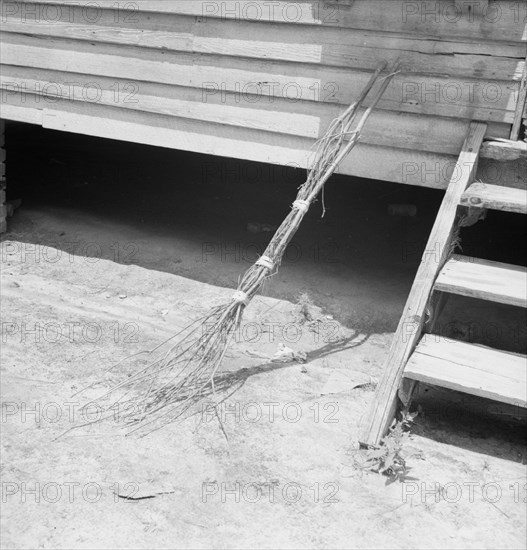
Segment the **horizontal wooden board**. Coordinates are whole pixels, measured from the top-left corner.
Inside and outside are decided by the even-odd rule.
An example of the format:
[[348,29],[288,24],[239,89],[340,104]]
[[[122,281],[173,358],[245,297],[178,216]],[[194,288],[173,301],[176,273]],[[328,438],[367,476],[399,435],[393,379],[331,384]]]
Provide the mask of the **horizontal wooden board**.
[[[192,17],[178,15],[151,13],[147,17],[122,18],[117,10],[102,10],[94,24],[86,22],[86,15],[81,7],[71,7],[71,9],[60,9],[49,17],[23,17],[14,10],[7,12],[2,20],[2,28],[6,32],[111,43],[177,51],[214,54],[373,70],[384,60],[394,63],[398,58],[407,73],[411,73],[492,80],[521,80],[523,70],[525,44],[465,43],[446,39],[439,41],[429,37],[409,36],[380,30],[366,31],[323,27],[306,27],[295,25],[275,25],[270,29],[267,23],[255,21],[244,25],[232,20],[215,20],[205,21]],[[33,4],[27,4],[28,9],[38,9]]]
[[527,268],[480,259],[454,255],[443,267],[435,283],[435,290],[521,307],[527,307]]
[[42,125],[43,119],[43,111],[35,108],[22,105],[13,105],[2,103],[0,109],[0,119],[39,125]]
[[[107,138],[215,155],[304,168],[308,166],[313,143],[312,139],[197,121],[94,104],[58,100],[51,106],[36,95],[19,94],[5,94],[2,106],[2,117],[12,120],[26,120],[49,128]],[[340,173],[359,177],[441,189],[446,187],[456,167],[457,156],[390,147],[377,146],[361,143],[341,166]],[[478,178],[501,174],[500,170],[505,170],[505,176],[509,175],[508,168],[510,164],[482,158],[479,164]],[[514,175],[516,185],[525,187],[527,183],[527,170],[518,170]]]
[[523,214],[527,214],[527,190],[523,189],[518,189],[482,183],[477,182],[471,185],[464,194],[461,199],[461,205],[472,207],[504,211]]
[[[239,97],[232,93],[212,95],[204,103],[202,94],[198,89],[147,83],[132,83],[128,81],[98,77],[97,85],[81,86],[76,74],[2,65],[0,72],[0,83],[5,95],[14,95],[23,91],[43,95],[42,105],[52,108],[57,96],[70,101],[80,101],[192,119],[317,139],[322,136],[332,120],[342,112],[343,106],[324,103],[293,102],[278,98],[271,102],[267,100],[256,103],[240,102]],[[362,141],[369,144],[392,147],[395,142],[399,148],[456,155],[462,145],[467,127],[467,121],[441,117],[430,117],[379,110],[373,113],[365,130]],[[509,132],[509,126],[505,124],[491,123],[487,131],[488,136],[506,137]]]
[[[51,108],[44,106],[42,99],[29,94],[5,96],[6,105],[40,112],[43,127],[59,130],[156,146],[296,167],[304,169],[308,166],[313,144],[312,139],[247,129],[154,114],[92,104],[71,102],[60,100]],[[455,168],[455,157],[431,153],[363,144],[359,144],[339,169],[341,174],[435,188],[445,188],[449,178]]]
[[458,391],[527,408],[527,357],[496,350],[483,346],[450,340],[434,335],[426,335],[410,358],[405,370],[405,376],[412,379]]
[[522,141],[513,141],[505,139],[504,140],[484,142],[480,153],[487,158],[504,161],[511,161],[519,159],[527,159],[527,143]]
[[[2,62],[7,65],[23,66],[84,74],[86,83],[96,81],[95,76],[102,76],[191,87],[218,93],[223,90],[241,94],[248,102],[263,97],[287,97],[300,101],[330,102],[348,105],[357,97],[371,75],[367,72],[328,67],[322,73],[318,67],[267,61],[259,61],[221,56],[165,52],[160,60],[158,53],[149,49],[93,43],[88,50],[81,42],[59,39],[42,38],[2,33]],[[424,75],[401,75],[394,78],[379,106],[383,109],[402,112],[507,123],[512,123],[516,106],[519,83],[503,81],[490,83],[467,79],[461,81]]]
[[[490,4],[486,1],[428,0],[417,2],[408,2],[404,0],[305,0],[292,2],[284,0],[258,3],[253,0],[225,0],[221,1],[191,0],[134,0],[134,2],[118,2],[123,17],[146,17],[145,12],[152,12],[188,15],[208,19],[233,19],[240,22],[259,21],[275,24],[319,25],[357,29],[376,30],[380,29],[419,35],[428,35],[440,38],[455,36],[465,40],[489,40],[511,42],[520,42],[526,39],[524,22],[525,12],[521,3],[514,0],[506,0]],[[91,3],[86,0],[33,0],[29,3],[24,0],[19,3],[57,4],[86,6]],[[108,9],[115,7],[115,0],[98,0],[95,6]],[[92,9],[91,16],[94,21],[98,16],[98,9]],[[127,5],[133,9],[126,10]]]

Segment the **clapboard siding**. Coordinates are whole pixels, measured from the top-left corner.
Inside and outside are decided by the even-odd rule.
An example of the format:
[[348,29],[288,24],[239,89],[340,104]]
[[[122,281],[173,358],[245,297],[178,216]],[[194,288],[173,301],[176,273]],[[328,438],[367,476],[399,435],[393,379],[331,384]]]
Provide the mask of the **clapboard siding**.
[[[32,118],[46,128],[75,132],[81,127],[84,134],[134,142],[138,141],[145,144],[217,155],[306,168],[312,151],[313,140],[296,136],[263,132],[200,121],[194,122],[182,119],[137,111],[130,111],[98,104],[74,103],[67,101],[59,101],[53,106],[43,106],[42,99],[30,94],[11,97],[4,109],[15,120],[18,113],[27,116],[27,111],[33,110]],[[441,188],[445,187],[454,168],[455,156],[430,153],[394,148],[371,145],[360,143],[339,169],[341,173],[376,179],[381,179],[414,185]]]
[[[423,0],[415,3],[402,0],[344,0],[322,1],[303,0],[294,2],[283,0],[264,3],[258,8],[255,0],[223,0],[219,1],[183,0],[135,0],[131,2],[111,0],[100,0],[91,4],[110,9],[117,4],[122,8],[117,20],[140,21],[152,12],[187,15],[209,19],[233,19],[244,23],[252,21],[264,21],[274,24],[299,24],[369,30],[388,29],[393,32],[404,32],[412,35],[433,36],[438,38],[455,37],[461,39],[519,42],[525,38],[525,8],[516,0],[476,0],[472,2],[463,0]],[[90,2],[46,0],[21,0],[26,4],[58,4],[74,6]],[[93,19],[98,18],[98,13],[92,10]]]
[[445,39],[439,42],[431,38],[413,37],[380,31],[363,31],[351,32],[347,29],[315,27],[309,29],[310,42],[306,44],[306,29],[300,26],[274,25],[271,34],[267,23],[255,22],[244,26],[235,21],[205,21],[190,17],[152,13],[145,21],[124,21],[116,25],[114,12],[105,9],[95,25],[83,24],[82,8],[73,8],[71,13],[64,10],[58,12],[60,19],[52,21],[21,20],[20,16],[10,12],[3,17],[2,28],[7,32],[119,44],[184,52],[213,53],[231,56],[317,64],[371,70],[375,69],[381,60],[400,60],[407,72],[456,77],[484,78],[498,80],[521,80],[524,63],[521,56],[525,49],[523,44],[479,43],[461,43]]
[[[237,158],[304,168],[308,166],[312,150],[312,141],[306,138],[231,128],[222,125],[205,122],[190,124],[185,120],[137,111],[129,111],[97,104],[76,103],[59,100],[50,108],[42,104],[42,98],[29,94],[10,97],[9,104],[3,105],[8,119],[38,124],[50,129],[77,132],[81,129],[83,134],[127,141],[137,142],[155,146],[207,153],[220,156]],[[456,166],[457,155],[446,155],[389,147],[383,147],[360,143],[340,167],[339,173],[439,189],[445,188]],[[496,163],[481,159],[477,178],[494,183],[506,180],[511,186],[525,187],[525,163]]]
[[[317,139],[322,136],[329,123],[341,112],[341,106],[322,102],[314,115],[311,101],[292,102],[282,98],[276,98],[272,101],[263,100],[255,104],[240,102],[236,93],[209,96],[204,103],[201,89],[143,82],[138,83],[112,78],[97,77],[98,88],[91,89],[75,82],[79,80],[77,74],[19,67],[6,66],[0,76],[0,85],[5,91],[5,97],[18,94],[17,90],[41,90],[47,93],[43,106],[49,107],[53,105],[55,97],[77,102],[86,101],[99,104],[190,119],[207,121],[223,124]],[[455,155],[462,145],[466,124],[463,120],[443,117],[424,117],[406,113],[381,110],[374,112],[364,132],[363,142],[390,147],[396,139],[399,148],[414,149]],[[510,131],[509,124],[489,123],[488,135],[497,138],[507,138]]]
[[[293,163],[305,168],[312,142],[322,135],[329,122],[354,100],[380,61],[401,62],[401,74],[397,75],[370,121],[359,149],[342,167],[342,173],[434,187],[445,187],[449,175],[448,171],[461,146],[470,120],[488,121],[488,137],[507,138],[514,118],[521,78],[525,67],[526,30],[520,5],[511,1],[499,2],[501,17],[491,24],[492,10],[484,17],[480,8],[468,16],[467,2],[453,1],[406,3],[401,0],[335,0],[331,2],[275,2],[274,18],[268,19],[250,11],[256,2],[203,2],[196,0],[65,2],[41,0],[1,2],[3,31],[0,82],[2,89],[2,116],[68,131],[274,163]],[[436,18],[402,11],[412,4],[422,10],[424,5],[466,10],[455,25],[443,15]],[[408,165],[420,166],[410,175]]]
[[[157,52],[149,49],[97,43],[90,43],[89,47],[76,41],[4,33],[2,41],[2,64],[64,71],[87,75],[83,82],[93,82],[94,75],[191,87],[203,90],[208,88],[243,93],[242,100],[252,102],[251,95],[274,97],[282,97],[317,102],[330,102],[346,105],[353,101],[370,78],[369,72],[327,66],[321,75],[320,67],[267,60],[257,60],[211,54],[198,54],[178,52]],[[520,82],[508,81],[486,81],[467,78],[462,82],[439,76],[400,74],[388,88],[378,107],[393,111],[510,123],[512,125]]]

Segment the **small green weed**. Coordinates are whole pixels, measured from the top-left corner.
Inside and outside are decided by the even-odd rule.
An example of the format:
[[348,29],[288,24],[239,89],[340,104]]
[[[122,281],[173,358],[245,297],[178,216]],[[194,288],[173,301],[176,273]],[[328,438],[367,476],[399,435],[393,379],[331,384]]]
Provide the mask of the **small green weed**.
[[390,429],[388,434],[382,439],[381,443],[378,447],[370,449],[367,453],[366,464],[366,468],[371,471],[379,473],[388,477],[387,483],[406,480],[409,469],[403,456],[403,451],[409,440],[409,434],[408,430],[413,422],[418,413],[413,413],[403,412],[401,420],[396,422]]

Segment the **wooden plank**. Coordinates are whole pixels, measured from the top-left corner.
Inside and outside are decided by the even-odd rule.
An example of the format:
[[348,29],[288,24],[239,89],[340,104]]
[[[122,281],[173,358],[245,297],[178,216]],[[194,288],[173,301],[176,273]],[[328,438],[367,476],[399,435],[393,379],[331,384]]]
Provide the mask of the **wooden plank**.
[[0,119],[33,124],[42,125],[42,110],[37,108],[33,108],[23,105],[10,105],[2,102],[0,112]]
[[[270,139],[261,132],[226,132],[224,128],[212,128],[210,124],[189,127],[178,118],[175,128],[160,127],[155,125],[118,120],[106,116],[98,117],[48,109],[43,113],[43,126],[47,128],[127,141],[196,152],[213,155],[290,166],[304,169],[308,167],[312,144],[312,140],[291,139],[284,136],[278,140],[275,134],[269,134],[274,137]],[[340,173],[360,177],[402,182],[403,164],[408,160],[408,151],[389,149],[361,144],[341,167]],[[427,181],[416,178],[414,184],[435,186],[437,180],[431,178]],[[444,161],[441,157],[429,155],[428,162]],[[412,184],[413,179],[407,179],[404,183]],[[424,158],[416,152],[415,159]],[[133,120],[137,119],[134,112]]]
[[[144,144],[282,165],[306,169],[312,152],[313,139],[253,130],[135,111],[131,111],[94,104],[80,103],[59,100],[51,107],[39,98],[27,94],[6,96],[7,104],[41,113],[42,126],[53,129]],[[454,169],[452,156],[370,145],[360,143],[340,168],[341,174],[435,188],[445,188]],[[420,166],[428,166],[428,170],[420,170]]]
[[416,348],[405,369],[405,377],[423,382],[517,406],[527,407],[527,357],[496,350],[483,346],[449,340],[433,335],[426,335]]
[[187,88],[99,77],[94,81],[93,77],[88,77],[89,82],[83,85],[77,74],[9,66],[2,66],[0,77],[0,86],[6,95],[31,91],[42,98],[42,103],[49,107],[60,98],[66,101],[82,102],[119,107],[125,109],[143,111],[216,123],[304,136],[318,139],[321,132],[321,120],[329,122],[335,118],[340,111],[340,106],[328,104],[319,105],[322,117],[311,114],[305,107],[297,113],[293,112],[296,107],[282,98],[272,103],[266,102],[261,109],[254,108],[252,103],[240,104],[239,98],[233,94],[218,94],[204,99],[203,92],[195,88]]
[[[489,158],[501,161],[512,161],[520,159],[527,159],[527,143],[518,141],[504,140],[492,141],[485,142],[482,146],[480,156],[483,158]],[[492,135],[492,131],[488,132]]]
[[446,262],[435,283],[435,290],[521,307],[527,307],[527,271],[525,267],[517,266],[486,260],[455,255]]
[[[198,18],[167,14],[151,13],[148,18],[139,17],[128,20],[116,10],[102,10],[94,24],[88,24],[81,6],[57,11],[54,16],[47,19],[35,17],[22,18],[20,13],[8,11],[2,19],[2,27],[5,32],[96,42],[102,42],[166,50],[245,57],[373,70],[383,61],[393,64],[399,59],[406,72],[453,77],[510,81],[521,81],[525,64],[522,44],[480,44],[457,42],[446,39],[439,41],[424,37],[409,36],[392,32],[351,30],[320,26],[276,25],[257,21],[244,25],[232,20],[214,20],[204,21]],[[38,10],[33,4],[27,4],[28,8]]]
[[[206,40],[221,40],[224,45],[221,49],[225,55],[237,55],[242,46],[250,51],[241,51],[241,56],[268,57],[270,52],[291,61],[333,64],[331,59],[335,48],[341,45],[347,49],[360,46],[383,50],[383,60],[391,49],[433,55],[439,60],[443,56],[449,63],[461,61],[461,56],[476,56],[480,59],[479,70],[486,71],[485,57],[506,58],[514,59],[522,65],[525,50],[523,42],[495,42],[485,41],[469,42],[445,36],[440,41],[428,35],[417,36],[413,33],[400,33],[393,29],[376,28],[369,30],[296,25],[279,25],[263,21],[252,21],[248,25],[226,18],[204,20],[197,17],[155,13],[136,13],[133,18],[125,17],[116,9],[100,10],[95,21],[87,21],[85,10],[77,5],[59,11],[55,17],[24,16],[20,13],[5,13],[2,18],[4,31],[80,39],[108,42],[115,40],[119,43],[185,51],[201,51],[208,54],[208,48],[217,43]],[[515,67],[512,71],[520,81],[522,73]],[[499,63],[491,59],[487,61],[500,71]]]
[[[191,0],[135,0],[129,3],[117,3],[123,12],[130,17],[144,17],[147,12],[166,13],[198,17],[206,20],[231,19],[239,22],[264,21],[270,23],[325,26],[374,30],[382,29],[417,35],[427,35],[439,38],[454,36],[464,40],[488,40],[510,42],[520,42],[525,39],[524,20],[525,12],[516,0],[501,0],[498,8],[477,0],[464,2],[453,2],[449,0],[426,0],[416,3],[403,0],[346,0],[334,1],[302,0],[293,2],[285,0],[260,3],[253,0],[225,0],[221,1]],[[85,0],[20,0],[19,4],[29,3],[92,6],[91,17],[95,19],[101,10],[115,8],[116,0],[100,0],[96,3]],[[126,11],[126,4],[132,9]]]
[[[254,103],[264,100],[271,101],[277,97],[287,98],[291,101],[311,101],[350,104],[367,82],[371,73],[328,67],[322,74],[319,67],[219,56],[165,52],[161,60],[154,50],[94,43],[87,52],[83,44],[76,41],[37,38],[3,33],[2,38],[2,62],[6,65],[47,69],[75,73],[82,67],[83,74],[91,76],[81,79],[84,83],[97,82],[93,75],[198,88],[203,91],[210,90],[210,95],[224,91],[241,94],[243,100]],[[493,93],[472,93],[483,86],[483,82],[466,79],[463,83],[445,78],[401,74],[394,79],[378,107],[385,110],[459,118],[484,120],[511,124],[514,116],[515,98],[519,83],[509,82],[493,82]],[[456,97],[448,96],[455,89]]]
[[524,189],[518,189],[481,183],[478,182],[471,185],[463,195],[459,203],[464,206],[504,211],[525,214],[527,214],[527,191]]
[[512,140],[518,140],[523,116],[524,109],[526,108],[527,102],[527,56],[526,59],[526,63],[524,67],[524,71],[520,87],[518,94],[517,104],[510,138]]
[[[6,119],[43,125],[43,111],[47,109],[55,110],[67,117],[68,131],[79,133],[87,132],[91,135],[197,152],[210,153],[215,138],[225,156],[305,168],[308,155],[313,143],[312,139],[245,128],[230,128],[207,122],[158,115],[153,113],[128,111],[118,108],[107,107],[96,103],[79,103],[57,98],[46,100],[33,94],[15,93],[2,93],[1,114]],[[344,163],[341,173],[348,175],[440,189],[445,189],[453,172],[457,170],[456,157],[436,152],[421,151],[417,148],[405,149],[363,143],[359,145],[359,150],[364,148],[367,152],[352,163]],[[478,167],[478,178],[493,181],[502,179],[509,184],[525,189],[527,185],[527,170],[524,166],[516,167],[518,161],[506,163],[483,158]],[[111,132],[106,126],[113,120],[117,121],[115,132]],[[75,126],[72,118],[75,114],[84,115]],[[185,140],[186,131],[192,136],[199,135],[199,139]],[[234,147],[230,152],[222,145],[229,143]],[[391,131],[397,134],[398,126],[394,124]],[[87,128],[80,126],[83,121],[87,121]],[[107,122],[100,121],[107,116]],[[434,125],[434,118],[429,123]],[[404,129],[400,132],[404,137]]]
[[[97,104],[72,102],[55,98],[50,102],[32,94],[16,93],[5,93],[2,99],[2,116],[9,120],[18,120],[43,125],[42,118],[45,109],[55,110],[68,118],[68,130],[77,133],[90,132],[91,135],[178,149],[209,153],[212,146],[211,140],[217,139],[219,144],[227,137],[234,148],[230,152],[222,146],[223,156],[294,166],[304,168],[314,140],[296,136],[239,128],[232,128],[204,122],[163,116],[151,113],[127,111]],[[389,147],[375,146],[364,143],[359,145],[360,150],[363,146],[367,153],[350,163],[344,163],[341,173],[348,175],[440,189],[445,189],[454,171],[457,171],[456,158],[450,155]],[[513,162],[505,163],[483,158],[478,169],[478,177],[485,179],[501,174],[500,170],[505,170],[504,179],[525,189],[527,185],[527,170],[513,170],[509,175],[508,168]],[[76,126],[71,118],[76,114],[84,115]],[[117,125],[113,133],[105,127],[114,120]],[[187,142],[185,138],[186,132],[200,137]],[[82,121],[88,121],[85,129],[80,125]],[[101,126],[101,119],[106,117],[108,121]],[[398,132],[395,124],[393,131]]]
[[474,178],[480,149],[487,126],[482,123],[472,123],[458,160],[458,169],[450,182],[429,239],[413,285],[389,352],[384,374],[379,385],[363,430],[361,442],[368,445],[376,445],[387,431],[394,417],[397,401],[397,392],[403,376],[405,366],[420,337],[425,317],[425,309],[430,297],[435,280],[447,256],[458,206],[462,195]]
[[[324,133],[330,122],[342,112],[343,106],[325,103],[293,102],[278,98],[272,102],[264,101],[257,104],[242,102],[236,94],[228,93],[212,95],[204,103],[202,91],[192,88],[187,88],[98,77],[96,88],[74,84],[79,80],[76,74],[20,67],[2,66],[0,73],[0,87],[5,91],[4,95],[17,94],[21,91],[38,90],[43,97],[42,102],[51,108],[57,96],[69,101],[85,101],[132,110],[137,110],[254,129],[283,133],[317,139]],[[462,146],[467,126],[465,121],[441,117],[426,117],[418,115],[378,110],[372,114],[361,141],[370,144],[390,147],[397,141],[398,148],[456,155]],[[486,135],[508,135],[510,126],[491,122]]]

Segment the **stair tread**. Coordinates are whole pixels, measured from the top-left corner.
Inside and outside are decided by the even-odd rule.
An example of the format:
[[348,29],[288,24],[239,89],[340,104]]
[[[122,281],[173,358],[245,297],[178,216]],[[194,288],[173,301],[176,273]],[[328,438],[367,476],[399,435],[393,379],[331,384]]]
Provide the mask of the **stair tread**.
[[455,255],[446,262],[435,283],[435,290],[493,301],[500,303],[522,307],[527,307],[527,269],[520,266]]
[[481,148],[480,153],[481,158],[488,158],[501,161],[512,161],[527,158],[527,143],[520,141],[504,139],[498,139],[490,141],[484,142]]
[[405,367],[405,377],[415,380],[523,407],[527,407],[527,356],[501,351],[484,346],[462,342],[428,334],[423,337]]
[[473,183],[465,192],[461,197],[460,204],[464,206],[468,206],[526,214],[527,212],[527,190],[482,183]]

